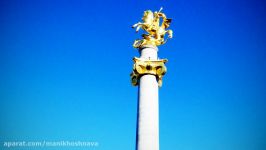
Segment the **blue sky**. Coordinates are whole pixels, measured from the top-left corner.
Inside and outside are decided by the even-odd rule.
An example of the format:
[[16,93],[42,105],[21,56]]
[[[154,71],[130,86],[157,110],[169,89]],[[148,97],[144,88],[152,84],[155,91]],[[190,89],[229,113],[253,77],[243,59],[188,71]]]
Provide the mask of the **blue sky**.
[[160,90],[160,148],[172,150],[262,150],[266,148],[266,28],[266,6],[263,1],[241,0],[243,1],[221,0],[214,1],[208,0],[197,1],[193,0],[136,0],[126,1],[122,0],[72,1],[51,1],[47,0],[33,1],[5,0],[0,2],[0,132],[1,150],[5,141],[71,140],[90,141],[98,141],[100,145],[96,148],[88,149],[111,150],[133,150],[135,146],[136,118],[137,110],[137,87],[131,87],[129,75],[132,69],[132,58],[139,54],[132,46],[133,41],[140,36],[130,26],[140,21],[144,10],[150,9],[154,11],[164,6],[164,11],[173,21],[170,28],[174,31],[174,38],[159,48],[159,58],[168,58],[168,71],[163,80],[163,86]]

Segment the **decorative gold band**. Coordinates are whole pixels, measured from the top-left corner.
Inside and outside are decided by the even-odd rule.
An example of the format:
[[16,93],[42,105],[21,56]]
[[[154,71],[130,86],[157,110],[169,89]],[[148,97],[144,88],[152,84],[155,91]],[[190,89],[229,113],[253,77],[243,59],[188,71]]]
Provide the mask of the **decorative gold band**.
[[137,86],[139,83],[139,79],[142,75],[149,74],[154,75],[157,77],[158,85],[160,88],[162,85],[162,78],[164,74],[165,74],[167,70],[165,64],[167,61],[167,59],[155,60],[148,60],[135,57],[133,59],[134,63],[133,68],[133,72],[130,74],[131,78],[132,85]]

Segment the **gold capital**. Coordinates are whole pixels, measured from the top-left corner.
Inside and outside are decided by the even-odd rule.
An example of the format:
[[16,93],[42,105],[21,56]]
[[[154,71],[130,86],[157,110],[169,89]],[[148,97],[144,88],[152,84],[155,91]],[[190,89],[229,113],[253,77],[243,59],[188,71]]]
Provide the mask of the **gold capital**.
[[148,74],[155,75],[157,79],[158,83],[158,86],[161,87],[162,85],[162,78],[163,76],[166,72],[166,68],[165,64],[167,61],[167,59],[153,60],[148,60],[135,57],[133,59],[134,63],[133,67],[133,71],[130,76],[131,76],[131,79],[132,85],[137,86],[139,83],[139,78],[143,75]]

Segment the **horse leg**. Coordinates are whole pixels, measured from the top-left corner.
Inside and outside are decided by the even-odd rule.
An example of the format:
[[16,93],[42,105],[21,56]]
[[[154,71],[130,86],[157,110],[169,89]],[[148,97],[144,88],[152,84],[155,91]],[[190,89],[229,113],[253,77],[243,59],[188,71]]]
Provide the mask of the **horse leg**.
[[136,32],[138,32],[141,27],[142,27],[142,25],[138,25],[136,29]]
[[168,37],[171,38],[173,37],[173,32],[174,31],[170,30],[165,31],[168,33]]
[[135,24],[131,27],[134,28],[138,26],[144,24],[140,22],[139,22]]
[[131,27],[134,28],[138,26],[140,24],[138,23],[135,24]]
[[136,30],[137,33],[139,30],[143,25],[144,24],[139,22],[135,24],[131,27],[133,28],[137,27]]

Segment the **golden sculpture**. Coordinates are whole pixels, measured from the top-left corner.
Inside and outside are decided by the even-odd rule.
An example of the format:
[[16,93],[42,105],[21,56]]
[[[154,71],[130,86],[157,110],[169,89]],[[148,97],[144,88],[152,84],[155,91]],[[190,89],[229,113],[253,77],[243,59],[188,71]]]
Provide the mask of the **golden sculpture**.
[[166,68],[165,64],[167,61],[167,59],[155,60],[147,60],[135,57],[133,59],[134,62],[133,71],[130,76],[131,76],[131,82],[134,86],[138,85],[139,80],[140,76],[145,75],[143,74],[148,74],[155,75],[157,78],[158,84],[160,88],[162,85],[162,78],[163,76],[166,72]]
[[[134,41],[133,47],[138,48],[139,48],[145,45],[149,45],[158,46],[163,44],[166,43],[167,39],[165,39],[165,35],[166,33],[168,34],[168,38],[172,38],[173,34],[173,31],[171,30],[166,30],[170,25],[172,19],[167,18],[165,14],[160,11],[162,11],[162,7],[157,13],[157,11],[153,12],[150,10],[144,11],[144,14],[142,19],[143,23],[142,22],[138,22],[131,27],[136,28],[136,32],[138,32],[140,28],[141,28],[148,33],[142,35],[143,39],[138,39]],[[160,21],[162,17],[162,24]]]

